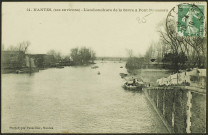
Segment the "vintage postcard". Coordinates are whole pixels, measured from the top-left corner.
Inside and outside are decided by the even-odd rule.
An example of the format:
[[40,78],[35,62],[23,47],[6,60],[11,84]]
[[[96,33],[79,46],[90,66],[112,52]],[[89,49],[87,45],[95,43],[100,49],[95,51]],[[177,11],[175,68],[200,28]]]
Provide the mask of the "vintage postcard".
[[207,2],[179,2],[88,2],[28,2],[2,2],[2,15],[1,72],[1,133],[206,133],[206,92],[207,44]]

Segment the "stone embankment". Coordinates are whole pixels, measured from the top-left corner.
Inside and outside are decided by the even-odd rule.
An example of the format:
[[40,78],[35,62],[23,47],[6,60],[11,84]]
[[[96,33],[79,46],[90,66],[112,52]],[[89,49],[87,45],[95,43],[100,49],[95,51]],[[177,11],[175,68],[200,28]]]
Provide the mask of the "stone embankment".
[[196,88],[197,87],[183,86],[164,86],[162,87],[153,87],[145,88],[143,89],[146,96],[152,104],[158,114],[163,121],[169,131],[169,132],[182,133],[205,133],[206,131],[206,89]]

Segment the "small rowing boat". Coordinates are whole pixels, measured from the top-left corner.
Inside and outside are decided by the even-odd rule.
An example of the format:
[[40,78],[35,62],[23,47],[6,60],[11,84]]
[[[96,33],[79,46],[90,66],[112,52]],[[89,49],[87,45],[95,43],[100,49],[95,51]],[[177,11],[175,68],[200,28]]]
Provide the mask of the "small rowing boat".
[[90,67],[93,69],[100,68],[97,66],[92,66],[94,67]]

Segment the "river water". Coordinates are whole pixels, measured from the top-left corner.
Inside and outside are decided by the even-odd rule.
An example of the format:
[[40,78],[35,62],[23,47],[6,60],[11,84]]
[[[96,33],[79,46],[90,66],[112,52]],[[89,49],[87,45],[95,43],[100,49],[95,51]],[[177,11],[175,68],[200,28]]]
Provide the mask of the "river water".
[[[122,63],[110,61],[103,63],[97,61],[98,68],[92,70],[90,66],[80,67],[66,67],[61,69],[53,68],[42,70],[36,73],[30,74],[2,74],[2,131],[5,132],[48,133],[167,133],[167,130],[159,118],[151,105],[143,93],[137,93],[125,90],[121,87],[125,80],[121,79],[119,73],[125,73],[127,69],[119,67],[126,64]],[[100,71],[100,76],[96,73]]]

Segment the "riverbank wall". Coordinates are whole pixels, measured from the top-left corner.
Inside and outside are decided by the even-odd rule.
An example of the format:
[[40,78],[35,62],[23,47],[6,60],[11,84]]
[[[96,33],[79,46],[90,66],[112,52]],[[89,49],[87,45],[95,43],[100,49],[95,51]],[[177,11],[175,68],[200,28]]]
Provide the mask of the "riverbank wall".
[[169,86],[165,87],[151,87],[145,88],[143,89],[146,96],[153,106],[167,128],[171,133],[206,133],[206,89],[203,89],[186,86]]

